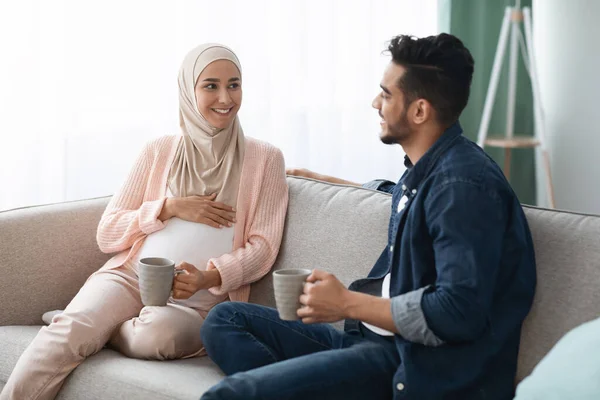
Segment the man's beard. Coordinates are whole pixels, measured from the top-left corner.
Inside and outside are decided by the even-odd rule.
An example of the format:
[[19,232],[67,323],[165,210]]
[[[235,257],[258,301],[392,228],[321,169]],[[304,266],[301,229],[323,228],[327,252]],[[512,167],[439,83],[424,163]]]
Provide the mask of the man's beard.
[[394,126],[388,125],[387,131],[385,135],[380,138],[383,143],[387,145],[396,144],[401,144],[406,138],[410,137],[411,133],[408,122],[407,116],[407,112],[405,109],[399,120]]

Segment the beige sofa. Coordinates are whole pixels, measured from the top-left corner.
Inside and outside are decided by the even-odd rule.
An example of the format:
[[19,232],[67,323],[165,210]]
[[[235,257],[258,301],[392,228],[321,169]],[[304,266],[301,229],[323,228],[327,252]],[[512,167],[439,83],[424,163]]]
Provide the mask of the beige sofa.
[[[109,257],[98,250],[95,240],[96,225],[109,198],[82,201],[14,210],[0,214],[0,389],[4,385],[18,357],[40,328],[41,316],[45,311],[65,307],[90,274],[101,266]],[[534,305],[523,329],[517,381],[526,376],[561,336],[573,327],[600,316],[600,217],[525,207],[535,243],[538,269],[538,286]],[[391,197],[371,190],[327,184],[299,178],[288,178],[290,198],[286,229],[280,254],[274,268],[317,267],[333,272],[346,284],[367,274],[385,244]],[[58,399],[198,399],[205,390],[222,378],[222,372],[207,358],[160,362],[129,359],[110,349],[105,349],[88,359],[70,375],[59,395]],[[267,276],[252,286],[251,302],[274,305],[271,277]]]

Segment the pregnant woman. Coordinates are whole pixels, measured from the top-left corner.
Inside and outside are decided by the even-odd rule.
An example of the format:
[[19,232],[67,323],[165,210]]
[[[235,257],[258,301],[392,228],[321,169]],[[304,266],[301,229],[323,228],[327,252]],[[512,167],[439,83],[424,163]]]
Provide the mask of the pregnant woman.
[[[248,301],[250,284],[265,275],[272,267],[280,246],[288,198],[283,156],[279,150],[269,144],[244,136],[237,114],[242,103],[242,79],[240,62],[231,50],[222,45],[208,44],[193,49],[185,58],[179,73],[179,116],[181,134],[162,137],[146,145],[121,189],[111,200],[99,223],[97,238],[100,249],[107,253],[118,253],[90,277],[64,311],[54,315],[48,326],[42,329],[21,356],[0,396],[1,400],[54,399],[65,378],[82,362],[108,344],[130,357],[161,360],[196,356],[204,353],[199,333],[205,316],[213,306],[226,300]],[[146,256],[170,257],[184,273],[175,278],[172,297],[166,307],[143,307],[139,291],[137,261]]]

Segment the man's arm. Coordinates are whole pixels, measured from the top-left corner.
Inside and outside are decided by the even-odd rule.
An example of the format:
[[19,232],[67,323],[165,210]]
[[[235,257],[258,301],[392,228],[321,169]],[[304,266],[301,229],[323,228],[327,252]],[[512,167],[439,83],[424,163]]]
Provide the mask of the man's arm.
[[[434,284],[391,298],[391,316],[395,329],[389,329],[389,320],[380,318],[390,311],[382,308],[389,305],[382,302],[379,310],[377,303],[371,300],[366,307],[357,306],[356,318],[399,334],[407,340],[430,346],[438,346],[447,342],[457,342],[474,340],[485,330],[495,281],[501,257],[503,235],[505,227],[504,210],[500,201],[473,184],[464,182],[455,182],[441,187],[426,203],[426,223],[433,241],[437,279]],[[372,318],[372,323],[366,318]]]
[[[400,335],[409,340],[431,346],[436,346],[444,343],[428,329],[419,305],[423,289],[388,299],[348,290],[334,275],[323,271],[315,270],[307,280],[304,290],[304,294],[300,297],[300,302],[305,306],[298,310],[298,315],[304,323],[310,323],[333,322],[345,319],[353,319],[362,321]],[[395,307],[395,303],[401,304],[401,307]],[[398,314],[397,309],[402,310],[402,313]]]
[[428,286],[388,299],[350,291],[332,275],[321,271],[313,271],[300,302],[308,307],[299,310],[298,314],[307,323],[336,321],[347,318],[359,320],[401,335],[407,340],[431,346],[437,346],[447,342],[458,342],[476,339],[485,329],[495,281],[501,255],[501,246],[504,229],[504,211],[500,202],[472,184],[460,182],[447,185],[434,194],[426,207],[428,228],[434,240],[434,248],[437,276],[435,286]]
[[[403,336],[408,340],[423,334],[424,340],[417,339],[413,341],[432,346],[443,343],[428,330],[420,306],[421,290],[388,299],[348,290],[334,275],[320,270],[314,270],[307,280],[304,290],[304,294],[300,297],[300,302],[305,306],[298,310],[298,315],[304,323],[334,322],[344,319],[352,319],[359,320]],[[403,305],[400,309],[405,310],[404,314],[396,315],[395,302]],[[397,322],[402,320],[402,326]]]
[[304,323],[333,322],[349,318],[360,320],[391,331],[396,332],[392,317],[390,300],[348,290],[334,275],[320,270],[314,270],[307,280],[300,301],[304,306],[297,311],[298,315]]
[[373,180],[366,183],[362,185],[362,187],[383,192],[387,193],[392,194],[396,185],[394,182],[382,179],[376,179],[378,180]]
[[486,329],[497,277],[500,266],[503,238],[506,227],[506,206],[497,195],[469,182],[452,182],[441,187],[426,200],[425,205],[426,222],[433,241],[437,277],[435,286],[426,289],[421,299],[421,308],[428,326],[438,337],[447,342],[460,342],[476,340]]
[[358,292],[349,291],[345,303],[345,318],[361,321],[389,331],[397,334],[399,333],[394,321],[392,313],[391,300]]
[[393,182],[385,180],[375,180],[362,184],[346,180],[339,178],[317,173],[306,169],[289,169],[286,171],[287,175],[308,178],[336,184],[340,184],[359,187],[363,187],[388,193],[392,193],[396,184]]
[[286,171],[287,175],[294,176],[303,177],[318,180],[331,183],[347,185],[361,187],[361,184],[339,178],[317,173],[306,169],[289,169]]

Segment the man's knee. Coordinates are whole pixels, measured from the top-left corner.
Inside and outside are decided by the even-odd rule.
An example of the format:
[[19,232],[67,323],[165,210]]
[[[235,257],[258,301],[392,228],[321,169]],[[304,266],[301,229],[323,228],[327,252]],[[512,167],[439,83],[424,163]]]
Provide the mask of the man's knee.
[[212,341],[213,337],[219,330],[232,324],[233,319],[243,303],[225,302],[217,305],[209,312],[200,330],[200,335],[205,347],[209,346]]
[[199,400],[249,400],[259,398],[263,398],[258,392],[258,386],[257,382],[253,377],[246,373],[240,372],[222,379],[219,383],[210,388]]
[[201,340],[208,354],[211,354],[212,345],[217,338],[213,337],[220,326],[227,323],[233,314],[234,312],[228,301],[217,305],[209,312],[200,330],[200,334]]
[[257,312],[263,307],[259,305],[241,302],[225,302],[217,305],[208,314],[200,331],[200,337],[208,355],[218,364],[219,359],[224,356],[224,352],[229,346],[228,342],[232,340],[237,340],[235,335],[230,334],[248,331],[248,325],[249,321],[246,317],[252,317],[253,313]]

